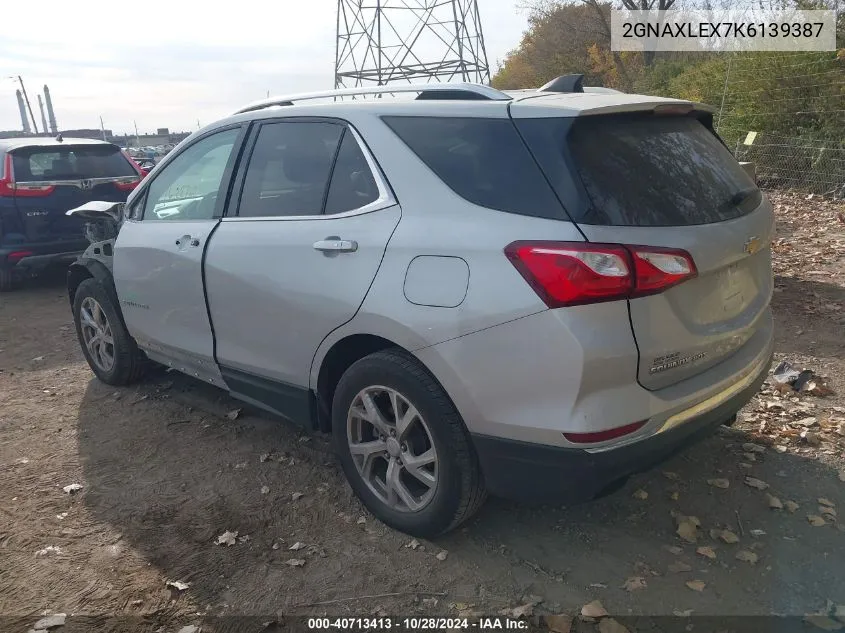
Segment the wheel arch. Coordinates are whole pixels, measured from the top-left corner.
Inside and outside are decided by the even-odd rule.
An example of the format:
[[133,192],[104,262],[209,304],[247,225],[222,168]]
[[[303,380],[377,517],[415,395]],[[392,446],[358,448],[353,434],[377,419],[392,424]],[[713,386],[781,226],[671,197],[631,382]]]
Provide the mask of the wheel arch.
[[112,274],[106,265],[96,260],[85,258],[81,258],[69,266],[67,277],[67,287],[69,300],[72,307],[80,284],[87,279],[95,279],[103,286],[114,304],[115,310],[120,318],[124,327],[126,327]]
[[[345,370],[359,359],[380,350],[393,347],[412,355],[414,351],[426,347],[430,344],[421,335],[404,325],[388,317],[360,313],[354,319],[329,334],[318,347],[313,360],[309,380],[310,388],[316,397],[317,411],[317,427],[322,431],[330,431],[331,425],[330,411],[334,388]],[[435,375],[430,368],[426,367],[430,374]]]
[[319,363],[314,363],[317,370],[315,378],[312,382],[312,388],[316,398],[316,404],[317,416],[316,423],[319,430],[325,432],[331,432],[331,406],[337,384],[342,376],[349,367],[362,358],[378,351],[390,348],[408,350],[391,340],[371,334],[358,333],[348,335],[335,341],[329,348],[325,350]]

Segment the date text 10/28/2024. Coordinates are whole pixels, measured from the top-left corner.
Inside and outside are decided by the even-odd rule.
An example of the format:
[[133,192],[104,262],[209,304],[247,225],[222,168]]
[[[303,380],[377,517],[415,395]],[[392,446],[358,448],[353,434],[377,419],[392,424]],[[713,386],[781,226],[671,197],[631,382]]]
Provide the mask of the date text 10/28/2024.
[[409,631],[454,631],[458,630],[485,631],[511,630],[515,631],[528,630],[529,626],[528,621],[504,617],[492,616],[494,617],[482,617],[477,620],[470,620],[466,618],[406,617],[396,617],[308,618],[307,627],[309,631],[330,630],[364,631],[389,630],[400,632]]

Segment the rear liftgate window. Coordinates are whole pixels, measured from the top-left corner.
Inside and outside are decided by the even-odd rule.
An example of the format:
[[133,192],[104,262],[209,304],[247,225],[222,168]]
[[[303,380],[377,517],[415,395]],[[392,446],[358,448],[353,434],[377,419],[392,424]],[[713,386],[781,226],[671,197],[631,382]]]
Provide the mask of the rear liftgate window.
[[136,172],[116,146],[56,146],[18,149],[13,154],[15,180],[19,182],[29,182],[120,177],[138,176]]
[[[715,223],[739,217],[754,210],[761,202],[761,193],[719,139],[696,118],[678,116],[649,115],[587,116],[577,118],[517,119],[517,126],[576,222],[588,224],[619,226],[678,226]],[[585,190],[579,195],[571,177],[575,173]]]
[[510,119],[431,117],[383,117],[384,121],[435,174],[458,195],[470,202],[484,207],[527,216],[556,219],[568,219],[560,204],[519,135]]

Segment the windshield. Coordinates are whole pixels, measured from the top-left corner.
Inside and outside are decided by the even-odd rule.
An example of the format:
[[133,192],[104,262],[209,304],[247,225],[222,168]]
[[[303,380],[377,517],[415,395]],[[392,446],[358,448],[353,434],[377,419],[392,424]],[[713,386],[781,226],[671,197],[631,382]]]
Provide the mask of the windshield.
[[40,147],[27,148],[16,150],[13,154],[14,177],[17,182],[35,182],[70,179],[84,179],[138,176],[136,171],[116,146],[106,145],[82,145],[84,146]]

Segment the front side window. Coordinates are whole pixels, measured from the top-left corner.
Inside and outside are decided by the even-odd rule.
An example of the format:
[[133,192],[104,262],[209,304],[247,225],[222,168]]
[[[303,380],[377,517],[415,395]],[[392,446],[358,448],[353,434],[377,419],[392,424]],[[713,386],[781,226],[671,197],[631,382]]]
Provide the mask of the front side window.
[[321,215],[332,169],[344,127],[335,123],[285,121],[266,124],[261,127],[248,165],[239,207],[239,217],[272,217]]
[[214,217],[219,190],[231,155],[241,130],[236,128],[209,135],[182,152],[159,172],[147,188],[143,220],[186,220],[209,219]]

